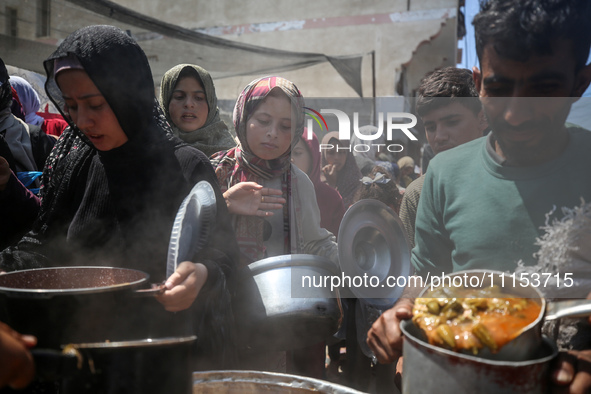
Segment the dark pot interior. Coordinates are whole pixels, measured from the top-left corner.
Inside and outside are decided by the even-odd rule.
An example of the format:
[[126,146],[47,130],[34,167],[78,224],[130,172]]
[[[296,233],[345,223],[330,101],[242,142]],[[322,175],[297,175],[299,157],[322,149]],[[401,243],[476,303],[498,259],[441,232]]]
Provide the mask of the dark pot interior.
[[153,297],[147,296],[138,297],[134,290],[139,287],[148,286],[148,275],[140,271],[102,267],[70,267],[54,269],[43,269],[13,272],[0,276],[0,319],[21,333],[38,336],[38,348],[60,349],[62,345],[73,343],[112,341],[118,341],[191,335],[192,329],[188,313],[174,313],[165,311],[161,304]]

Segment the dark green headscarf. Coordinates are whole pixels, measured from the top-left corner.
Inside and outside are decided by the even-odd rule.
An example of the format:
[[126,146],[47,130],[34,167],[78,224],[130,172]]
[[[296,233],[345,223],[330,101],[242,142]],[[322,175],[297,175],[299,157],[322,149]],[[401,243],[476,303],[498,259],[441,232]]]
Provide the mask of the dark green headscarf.
[[[162,78],[160,94],[160,103],[168,121],[172,127],[174,134],[188,144],[195,147],[205,153],[208,157],[217,152],[230,149],[237,145],[224,122],[219,118],[219,110],[217,106],[217,98],[213,81],[209,73],[204,69],[196,65],[188,64],[180,64],[167,71]],[[175,126],[170,117],[169,106],[173,92],[180,78],[181,74],[185,77],[187,68],[194,70],[199,77],[199,81],[204,88],[209,111],[205,124],[199,129],[188,132],[183,132]]]

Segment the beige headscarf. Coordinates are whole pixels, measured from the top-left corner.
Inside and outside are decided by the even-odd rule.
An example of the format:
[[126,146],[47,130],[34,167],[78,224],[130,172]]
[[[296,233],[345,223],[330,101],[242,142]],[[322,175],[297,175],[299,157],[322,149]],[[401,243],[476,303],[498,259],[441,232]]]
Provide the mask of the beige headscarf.
[[[195,147],[205,153],[208,157],[217,152],[227,150],[232,148],[237,145],[235,141],[224,122],[219,118],[219,110],[217,106],[217,98],[213,81],[209,73],[204,69],[196,65],[188,64],[180,64],[167,71],[162,78],[160,94],[160,103],[168,121],[172,127],[174,134],[185,142]],[[169,107],[173,92],[178,82],[181,72],[188,68],[194,70],[197,74],[200,82],[204,88],[209,110],[205,124],[200,128],[196,130],[188,132],[182,132],[174,124],[170,118]]]
[[406,167],[409,167],[414,169],[415,163],[414,165],[414,160],[409,156],[404,156],[398,160],[397,164],[400,170],[401,170]]

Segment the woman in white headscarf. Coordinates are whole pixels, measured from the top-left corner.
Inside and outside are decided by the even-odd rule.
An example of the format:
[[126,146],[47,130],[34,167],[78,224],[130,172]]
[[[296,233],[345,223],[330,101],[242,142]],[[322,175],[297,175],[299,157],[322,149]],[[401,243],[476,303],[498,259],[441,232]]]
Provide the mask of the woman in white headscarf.
[[69,125],[67,123],[59,114],[47,119],[40,116],[36,113],[40,110],[40,102],[39,95],[29,82],[23,78],[16,76],[10,76],[10,82],[12,86],[16,91],[24,113],[25,115],[25,122],[30,125],[41,127],[41,130],[47,134],[56,136],[60,136],[65,128]]

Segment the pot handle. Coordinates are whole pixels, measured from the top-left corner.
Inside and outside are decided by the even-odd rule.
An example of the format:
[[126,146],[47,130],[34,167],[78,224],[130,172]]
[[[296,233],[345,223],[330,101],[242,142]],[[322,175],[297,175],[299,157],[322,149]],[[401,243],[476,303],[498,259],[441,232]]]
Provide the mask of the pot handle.
[[548,302],[546,308],[546,313],[544,317],[545,320],[553,320],[565,317],[584,317],[591,316],[591,300],[570,300],[568,301]]
[[36,378],[42,381],[55,381],[67,377],[75,376],[78,372],[79,368],[79,357],[75,354],[64,353],[60,351],[51,349],[32,349],[31,352],[34,360],[36,372]]
[[165,284],[163,283],[154,283],[150,286],[152,288],[135,290],[133,294],[134,296],[139,297],[146,297],[153,296],[164,293],[166,289]]

